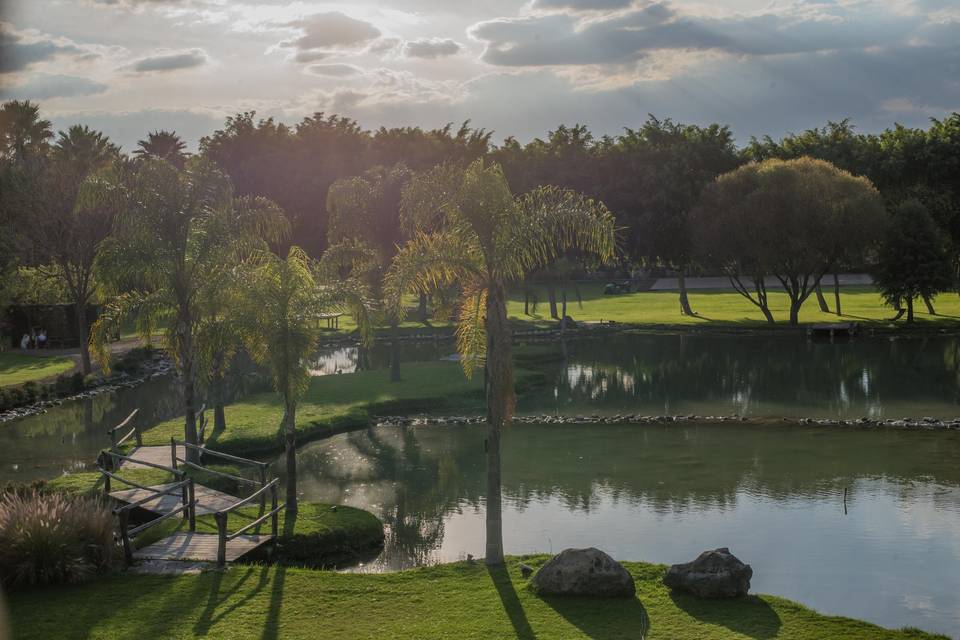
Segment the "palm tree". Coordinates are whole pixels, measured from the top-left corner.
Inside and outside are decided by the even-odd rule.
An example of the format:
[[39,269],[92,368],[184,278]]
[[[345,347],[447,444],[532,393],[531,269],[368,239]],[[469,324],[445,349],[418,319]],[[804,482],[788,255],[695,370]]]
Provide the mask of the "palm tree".
[[138,157],[147,157],[165,160],[182,169],[189,154],[185,152],[186,145],[180,137],[173,131],[160,130],[148,133],[147,139],[138,141],[138,146],[133,153]]
[[14,100],[4,103],[0,108],[0,156],[11,159],[19,163],[26,161],[31,155],[41,155],[47,146],[49,139],[53,137],[52,125],[49,120],[41,119],[39,115],[39,105],[26,100],[22,101]]
[[103,166],[119,154],[119,147],[109,141],[108,137],[101,132],[93,130],[85,125],[73,125],[65,131],[59,131],[53,154],[89,171]]
[[353,280],[336,281],[316,272],[318,268],[300,247],[292,246],[285,260],[269,252],[261,252],[251,259],[242,316],[244,343],[254,359],[268,369],[275,390],[282,397],[284,409],[281,428],[284,436],[286,463],[286,510],[291,513],[297,512],[296,469],[296,411],[298,402],[310,384],[309,357],[316,349],[319,332],[319,314],[337,308],[347,308],[356,318],[364,343],[370,339],[370,305],[362,283]]
[[408,218],[430,222],[442,217],[442,223],[431,233],[420,233],[399,251],[387,277],[393,305],[402,305],[401,298],[406,291],[426,292],[453,285],[460,286],[459,319],[456,334],[463,369],[469,377],[477,365],[485,366],[488,434],[486,443],[487,461],[486,564],[495,565],[503,563],[500,440],[502,427],[511,419],[514,407],[514,379],[505,290],[507,285],[546,265],[569,249],[595,254],[602,260],[612,259],[615,249],[615,228],[612,214],[601,204],[574,192],[552,187],[540,187],[520,197],[513,197],[500,166],[477,160],[464,170],[444,165],[415,177],[404,191],[402,205]]
[[[196,388],[199,359],[203,351],[200,329],[210,313],[209,297],[248,255],[266,248],[266,241],[287,234],[287,220],[278,206],[262,198],[234,198],[230,182],[208,159],[194,158],[180,171],[167,162],[150,158],[139,164],[127,185],[107,173],[89,181],[87,201],[97,203],[122,193],[126,203],[116,221],[114,234],[101,245],[97,261],[105,288],[113,295],[92,329],[91,346],[100,363],[108,365],[107,341],[127,317],[136,317],[138,333],[147,340],[155,327],[165,325],[164,340],[179,369],[183,391],[185,441],[197,445],[196,414]],[[192,462],[197,459],[193,450],[187,452]]]

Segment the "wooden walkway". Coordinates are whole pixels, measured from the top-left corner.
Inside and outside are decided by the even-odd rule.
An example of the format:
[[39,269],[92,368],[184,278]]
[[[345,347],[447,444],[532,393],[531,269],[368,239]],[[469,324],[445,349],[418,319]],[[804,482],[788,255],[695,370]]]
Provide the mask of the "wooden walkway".
[[[144,509],[159,514],[167,514],[182,505],[182,496],[179,492],[161,495],[156,493],[156,490],[162,491],[172,488],[175,483],[168,483],[150,487],[153,491],[136,488],[113,491],[109,493],[110,497],[125,503],[133,503],[154,495],[154,499],[139,506]],[[202,485],[195,485],[195,515],[199,516],[206,515],[227,509],[240,500],[240,498]]]
[[[172,439],[170,446],[143,446],[140,432],[136,423],[127,435],[118,438],[118,432],[127,427],[135,416],[136,410],[119,425],[108,431],[111,441],[111,449],[102,453],[99,459],[104,480],[104,492],[119,505],[113,511],[120,519],[120,533],[128,565],[138,560],[151,561],[191,561],[216,562],[221,566],[276,538],[278,529],[278,479],[268,480],[269,464],[207,449],[202,445],[190,444]],[[190,469],[224,477],[240,484],[252,485],[255,491],[244,499],[199,484],[187,473]],[[254,468],[260,477],[256,480],[208,468],[187,459],[187,448],[199,453]],[[159,541],[135,550],[134,537],[165,520],[180,517],[190,530],[176,532]],[[152,468],[167,472],[174,481],[148,486],[117,474],[132,468]],[[240,528],[231,534],[228,530],[228,516],[243,506],[261,504],[259,517],[241,516]],[[214,515],[218,533],[197,533],[195,523],[197,515]],[[157,515],[153,519],[133,527],[131,522],[132,514],[138,508]],[[135,438],[137,445],[128,455],[120,454],[120,444]],[[268,527],[269,535],[258,534],[261,526]]]
[[[218,534],[207,534],[192,532],[180,532],[135,551],[133,557],[137,560],[164,560],[217,562],[219,539]],[[272,539],[270,535],[252,535],[248,536],[239,536],[227,542],[225,562],[232,562],[249,552]]]

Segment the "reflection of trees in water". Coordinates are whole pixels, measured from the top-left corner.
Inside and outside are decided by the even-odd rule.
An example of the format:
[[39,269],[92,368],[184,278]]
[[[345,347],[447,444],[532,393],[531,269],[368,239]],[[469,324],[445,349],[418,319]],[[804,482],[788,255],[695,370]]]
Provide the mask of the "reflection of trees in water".
[[940,402],[957,403],[960,377],[960,344],[956,338],[893,340],[858,340],[834,343],[781,338],[714,336],[623,336],[610,339],[574,342],[568,346],[569,360],[559,373],[561,390],[568,389],[572,398],[612,403],[645,404],[668,409],[685,401],[718,403],[717,411],[735,410],[745,414],[760,403],[781,403],[794,406],[802,413],[805,407],[842,414],[861,408],[867,415],[881,416],[884,402],[930,398]]
[[[906,505],[918,499],[917,486],[927,486],[933,477],[940,488],[934,500],[953,509],[960,509],[960,472],[953,463],[960,452],[960,434],[788,427],[670,425],[666,426],[555,426],[517,425],[506,430],[504,438],[504,498],[521,511],[536,502],[555,502],[572,511],[589,512],[600,505],[628,505],[661,514],[734,508],[743,495],[780,503],[811,500],[835,500],[841,509],[844,488],[848,488],[851,504],[866,487],[875,492],[877,483],[862,484],[861,479],[884,479],[884,486]],[[425,426],[401,428],[380,428],[347,434],[305,448],[299,463],[308,499],[341,499],[367,489],[363,498],[352,503],[375,511],[389,528],[382,564],[396,568],[428,563],[443,541],[445,518],[465,508],[482,508],[485,478],[481,430],[470,427]],[[310,480],[323,482],[324,494],[310,496]]]

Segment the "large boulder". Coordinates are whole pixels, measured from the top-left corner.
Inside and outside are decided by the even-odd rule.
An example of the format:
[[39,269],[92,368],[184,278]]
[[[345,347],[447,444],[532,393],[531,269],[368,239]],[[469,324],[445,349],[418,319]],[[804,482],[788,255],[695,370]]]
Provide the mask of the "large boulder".
[[532,579],[532,587],[540,594],[612,597],[631,597],[635,595],[636,590],[633,578],[627,570],[607,554],[595,548],[566,549],[543,565]]
[[670,588],[691,593],[701,598],[728,598],[744,596],[749,592],[752,568],[731,554],[728,548],[721,548],[702,553],[697,559],[688,563],[672,565],[667,572],[663,580],[664,584]]

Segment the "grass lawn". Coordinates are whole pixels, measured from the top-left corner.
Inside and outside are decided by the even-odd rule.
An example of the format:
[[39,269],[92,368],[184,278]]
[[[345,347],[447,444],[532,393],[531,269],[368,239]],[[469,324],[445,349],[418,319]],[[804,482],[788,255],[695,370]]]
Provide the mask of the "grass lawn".
[[[578,306],[573,288],[568,291],[567,313],[576,320],[611,320],[625,323],[659,325],[694,325],[707,326],[719,324],[768,325],[759,309],[738,293],[731,291],[689,291],[690,304],[698,316],[684,316],[680,314],[677,292],[643,292],[607,296],[603,295],[603,284],[580,285],[583,302],[582,308]],[[844,315],[838,318],[835,314],[821,312],[814,296],[809,297],[801,309],[800,323],[826,322],[880,322],[892,318],[895,313],[890,307],[885,306],[876,290],[871,287],[843,287],[841,291],[841,306]],[[921,300],[915,306],[916,320],[921,323],[952,321],[960,321],[960,296],[944,293],[934,301],[937,316],[928,315]],[[550,322],[550,318],[546,290],[538,290],[539,301],[535,313],[524,315],[522,296],[512,296],[507,309],[512,320],[534,322]],[[771,291],[769,295],[771,311],[778,323],[786,324],[789,316],[789,299],[783,291]],[[832,289],[823,291],[829,306],[833,307]]]
[[[659,582],[666,567],[639,563],[624,563],[638,581],[636,599],[538,598],[519,575],[516,558],[508,558],[508,569],[489,570],[481,564],[458,563],[389,574],[359,575],[272,566],[235,566],[227,571],[175,577],[123,575],[104,578],[85,585],[11,594],[9,604],[14,638],[22,640],[99,638],[113,640],[152,638],[271,639],[484,639],[643,639],[697,640],[704,639],[879,640],[937,638],[914,630],[893,631],[845,618],[821,615],[803,606],[777,597],[762,596],[730,601],[703,601],[687,596],[674,596]],[[526,561],[541,565],[548,557],[539,555]]]
[[74,361],[68,357],[58,356],[44,356],[26,355],[16,352],[0,352],[0,386],[16,385],[35,380],[39,380],[56,376],[69,371],[74,368]]

